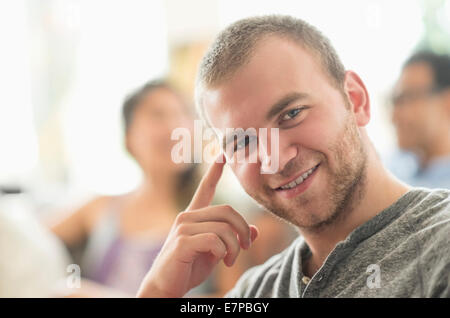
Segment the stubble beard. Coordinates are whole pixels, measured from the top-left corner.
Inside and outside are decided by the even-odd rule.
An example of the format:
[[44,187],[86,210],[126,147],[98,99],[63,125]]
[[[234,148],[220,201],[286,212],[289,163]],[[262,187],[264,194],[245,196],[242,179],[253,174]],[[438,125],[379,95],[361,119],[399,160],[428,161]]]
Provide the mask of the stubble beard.
[[288,207],[280,202],[272,199],[275,195],[272,189],[264,189],[264,196],[249,193],[258,203],[278,217],[296,226],[301,230],[310,232],[319,233],[344,221],[364,195],[366,184],[367,154],[355,123],[348,117],[341,134],[333,145],[329,146],[330,153],[334,154],[334,161],[340,165],[333,172],[323,153],[317,153],[321,159],[320,172],[325,173],[328,184],[321,195],[312,197],[306,192],[292,200],[292,204]]

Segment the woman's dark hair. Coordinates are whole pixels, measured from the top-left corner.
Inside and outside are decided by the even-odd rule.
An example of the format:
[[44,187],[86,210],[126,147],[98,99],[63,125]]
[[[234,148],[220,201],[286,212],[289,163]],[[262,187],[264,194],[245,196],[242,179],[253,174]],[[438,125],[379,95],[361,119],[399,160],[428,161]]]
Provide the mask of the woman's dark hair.
[[[127,96],[124,101],[122,109],[122,113],[125,135],[127,134],[132,124],[134,115],[143,98],[149,93],[158,89],[167,89],[181,97],[173,86],[163,79],[157,79],[148,82]],[[191,166],[186,170],[180,173],[178,177],[177,192],[177,204],[181,210],[185,209],[189,203],[195,192],[195,190],[199,182],[200,178],[196,164],[191,164]]]
[[131,125],[133,118],[135,112],[137,107],[145,96],[152,91],[162,88],[168,89],[176,93],[174,88],[166,81],[162,79],[153,80],[148,82],[141,87],[129,94],[125,99],[123,104],[122,113],[125,131],[127,133]]

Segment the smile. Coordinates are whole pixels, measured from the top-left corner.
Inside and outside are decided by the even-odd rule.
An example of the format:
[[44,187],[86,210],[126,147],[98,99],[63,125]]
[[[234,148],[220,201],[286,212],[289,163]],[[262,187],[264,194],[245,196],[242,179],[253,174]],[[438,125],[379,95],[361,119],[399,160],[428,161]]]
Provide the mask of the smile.
[[304,183],[304,182],[309,180],[309,178],[316,170],[319,167],[320,163],[305,172],[297,177],[297,178],[289,182],[284,185],[277,188],[275,189],[279,191],[286,190],[290,190],[295,188]]

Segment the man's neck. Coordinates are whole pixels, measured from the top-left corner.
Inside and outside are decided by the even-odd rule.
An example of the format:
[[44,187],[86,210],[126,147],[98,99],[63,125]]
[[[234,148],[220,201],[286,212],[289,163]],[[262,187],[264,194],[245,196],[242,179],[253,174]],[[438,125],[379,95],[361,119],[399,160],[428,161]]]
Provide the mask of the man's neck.
[[396,179],[388,172],[387,172],[378,159],[373,157],[367,166],[365,188],[361,196],[350,208],[351,210],[345,212],[345,218],[338,219],[333,223],[318,232],[299,229],[311,251],[312,255],[304,264],[303,270],[304,274],[311,277],[322,265],[327,257],[335,247],[338,242],[345,240],[350,233],[363,224],[391,205],[407,192],[410,188]]

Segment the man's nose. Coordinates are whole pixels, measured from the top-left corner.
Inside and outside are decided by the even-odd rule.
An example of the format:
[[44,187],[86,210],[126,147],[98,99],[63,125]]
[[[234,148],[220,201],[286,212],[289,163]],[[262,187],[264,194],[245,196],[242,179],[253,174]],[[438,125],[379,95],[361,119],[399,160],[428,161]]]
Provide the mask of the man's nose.
[[298,146],[293,144],[285,145],[287,146],[283,147],[282,148],[280,144],[280,148],[279,163],[280,161],[279,168],[279,172],[283,171],[286,168],[287,164],[297,157],[298,153]]
[[[271,138],[271,133],[267,138],[267,143],[264,144],[265,151],[260,151],[260,158],[261,164],[270,165],[274,160],[278,162],[278,169],[273,173],[278,173],[284,170],[285,166],[293,159],[297,157],[298,153],[298,145],[290,141],[289,138],[282,138],[280,135],[279,138]],[[279,145],[274,145],[277,143]]]

